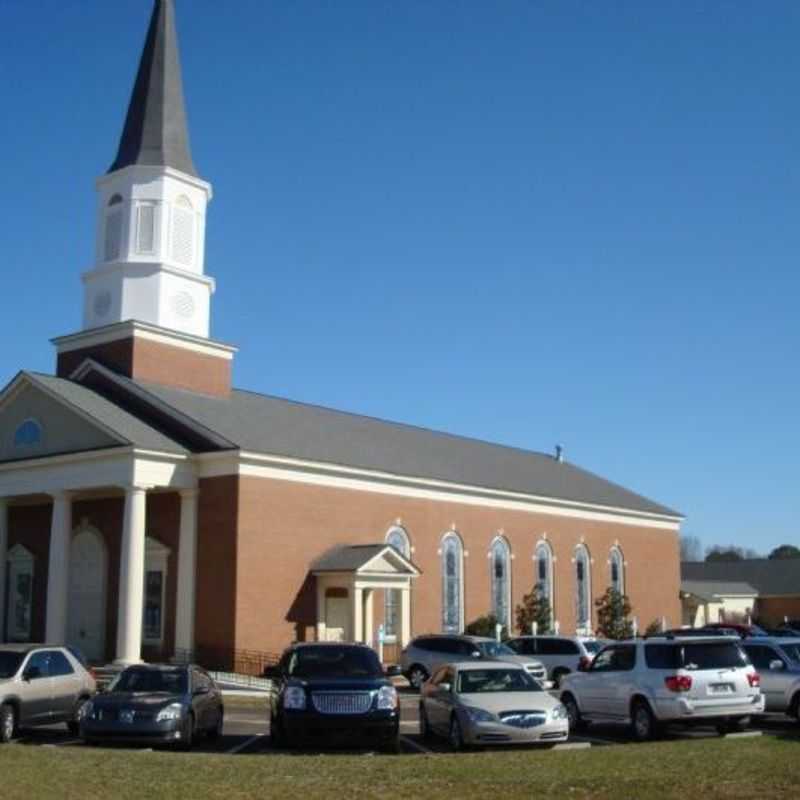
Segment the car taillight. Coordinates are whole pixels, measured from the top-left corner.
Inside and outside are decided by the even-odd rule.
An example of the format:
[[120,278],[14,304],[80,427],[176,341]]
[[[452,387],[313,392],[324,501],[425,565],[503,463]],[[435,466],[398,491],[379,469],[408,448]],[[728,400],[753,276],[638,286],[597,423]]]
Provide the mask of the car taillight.
[[760,675],[757,673],[751,673],[747,675],[747,677],[750,687],[760,687]]
[[667,689],[673,692],[687,692],[691,690],[692,684],[692,678],[689,676],[683,675],[667,676],[665,682]]
[[97,676],[96,671],[94,667],[89,667],[88,671],[92,679],[96,681],[97,680]]

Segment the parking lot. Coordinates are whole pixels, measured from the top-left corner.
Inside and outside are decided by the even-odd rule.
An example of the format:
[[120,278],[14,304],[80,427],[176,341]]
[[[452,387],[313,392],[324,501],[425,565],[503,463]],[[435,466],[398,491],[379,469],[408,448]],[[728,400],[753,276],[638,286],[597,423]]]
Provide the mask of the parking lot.
[[[269,726],[264,708],[237,702],[226,709],[223,737],[215,743],[201,739],[193,746],[192,753],[243,754],[274,754],[287,752],[274,750],[270,747]],[[401,740],[403,753],[413,755],[450,752],[447,744],[444,740],[423,741],[419,735],[418,708],[418,694],[410,690],[401,692],[402,721],[401,726]],[[635,746],[626,726],[592,725],[584,732],[570,736],[569,742],[551,747],[553,751],[619,746]],[[800,740],[800,726],[794,719],[782,714],[769,714],[754,720],[752,726],[742,733],[728,734],[728,738],[744,738],[762,736],[771,736]],[[21,731],[19,737],[14,742],[14,746],[31,746],[67,748],[84,746],[81,741],[68,733],[63,725]],[[664,733],[660,740],[667,741],[720,738],[714,727],[699,726],[690,728],[670,727]],[[510,748],[501,746],[487,749],[506,750]],[[114,749],[124,749],[125,745],[114,745]],[[130,748],[146,752],[146,747]]]

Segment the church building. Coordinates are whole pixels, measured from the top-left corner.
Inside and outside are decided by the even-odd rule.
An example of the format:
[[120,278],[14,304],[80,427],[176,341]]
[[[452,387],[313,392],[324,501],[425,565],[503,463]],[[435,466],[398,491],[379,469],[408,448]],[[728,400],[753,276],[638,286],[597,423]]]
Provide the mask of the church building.
[[610,585],[628,594],[640,626],[664,618],[669,626],[681,623],[679,545],[680,514],[553,455],[526,451],[241,390],[231,385],[235,347],[209,337],[215,280],[204,272],[205,223],[213,186],[197,171],[190,150],[172,0],[156,0],[116,157],[107,173],[97,181],[96,265],[83,275],[82,329],[55,339],[55,375],[20,371],[0,396],[0,639],[75,644],[94,662],[130,663],[191,655],[213,667],[233,665],[242,653],[275,653],[294,640],[384,640],[387,661],[415,634],[459,631],[474,618],[488,614],[513,627],[514,608],[538,582],[562,633],[590,633],[596,625],[595,601]]

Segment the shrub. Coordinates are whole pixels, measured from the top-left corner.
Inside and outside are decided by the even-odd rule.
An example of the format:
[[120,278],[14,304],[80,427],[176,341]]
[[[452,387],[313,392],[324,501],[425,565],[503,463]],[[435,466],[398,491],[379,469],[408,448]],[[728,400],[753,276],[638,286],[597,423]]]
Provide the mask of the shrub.
[[655,619],[650,622],[647,626],[643,634],[645,638],[654,636],[658,636],[662,631],[662,624],[660,619]]
[[[465,628],[465,634],[475,636],[495,638],[496,632],[497,618],[491,614],[487,614],[476,619],[469,623]],[[508,631],[504,625],[501,634],[502,639],[508,638]]]
[[598,623],[598,632],[602,638],[616,640],[629,638],[633,637],[633,626],[629,618],[632,608],[628,597],[612,588],[608,588],[603,596],[595,601]]
[[539,634],[549,633],[551,629],[551,610],[549,601],[544,593],[541,583],[536,583],[529,594],[524,595],[521,603],[515,608],[515,619],[518,632],[523,635],[531,633],[532,623],[537,622],[537,630]]

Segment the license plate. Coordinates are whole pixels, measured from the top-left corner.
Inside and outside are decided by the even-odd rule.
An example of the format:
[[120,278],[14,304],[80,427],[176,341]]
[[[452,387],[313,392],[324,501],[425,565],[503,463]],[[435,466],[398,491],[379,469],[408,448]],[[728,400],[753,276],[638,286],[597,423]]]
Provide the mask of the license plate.
[[134,722],[135,712],[132,710],[122,710],[120,713],[120,720],[121,722],[130,724]]
[[715,683],[710,685],[710,689],[712,694],[728,694],[733,692],[734,688],[732,684],[726,683]]

